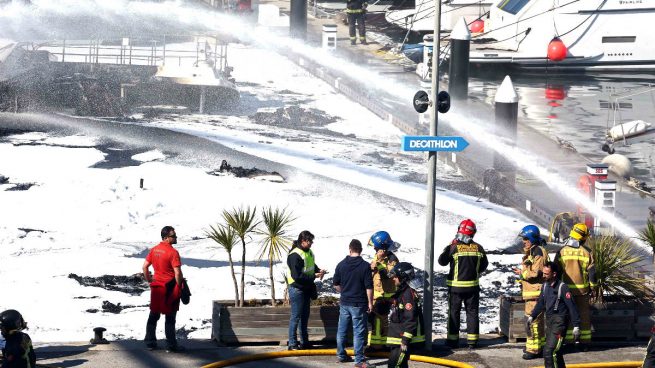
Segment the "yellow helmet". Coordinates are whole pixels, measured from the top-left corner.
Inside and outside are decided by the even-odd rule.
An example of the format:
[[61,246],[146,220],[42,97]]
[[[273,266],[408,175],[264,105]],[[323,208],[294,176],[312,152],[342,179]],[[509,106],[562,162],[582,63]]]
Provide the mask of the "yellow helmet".
[[582,223],[578,223],[573,226],[573,227],[570,232],[569,236],[573,239],[580,241],[585,241],[589,235],[587,226]]

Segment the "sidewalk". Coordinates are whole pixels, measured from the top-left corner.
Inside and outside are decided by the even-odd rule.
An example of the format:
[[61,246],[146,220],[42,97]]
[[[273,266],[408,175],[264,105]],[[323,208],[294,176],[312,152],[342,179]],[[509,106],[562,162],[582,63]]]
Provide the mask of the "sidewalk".
[[[45,367],[139,368],[144,367],[200,367],[224,359],[245,355],[286,350],[283,346],[271,346],[265,345],[230,347],[218,347],[214,342],[207,340],[183,340],[181,343],[188,348],[185,353],[167,353],[163,350],[149,351],[145,349],[142,341],[127,340],[111,342],[107,345],[93,345],[82,343],[59,343],[46,346],[36,346],[38,366]],[[448,350],[441,345],[442,340],[437,340],[432,356],[467,363],[480,368],[519,368],[543,365],[543,360],[539,359],[528,361],[521,360],[523,344],[510,344],[499,338],[485,335],[481,341],[482,347],[470,352],[466,349]],[[599,362],[606,361],[638,361],[643,359],[646,344],[645,340],[637,345],[622,345],[615,343],[595,343],[591,350],[587,352],[566,353],[565,358],[567,363]],[[239,364],[240,368],[273,367],[287,368],[302,367],[351,367],[351,364],[338,364],[334,356],[308,356],[283,358]],[[386,367],[386,358],[371,358],[368,363],[380,367]],[[425,363],[411,362],[410,367],[420,368],[433,366]],[[334,348],[334,346],[319,346],[316,348]]]

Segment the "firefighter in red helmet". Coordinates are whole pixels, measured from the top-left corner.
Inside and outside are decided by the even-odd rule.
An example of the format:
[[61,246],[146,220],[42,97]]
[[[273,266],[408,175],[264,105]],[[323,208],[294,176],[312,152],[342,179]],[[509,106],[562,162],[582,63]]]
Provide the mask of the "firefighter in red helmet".
[[449,308],[448,313],[447,334],[446,345],[452,348],[458,348],[461,304],[464,303],[466,313],[467,335],[467,344],[470,350],[476,348],[479,337],[479,276],[489,266],[486,254],[482,246],[472,240],[477,231],[475,223],[469,218],[460,223],[455,239],[444,249],[438,260],[439,264],[443,266],[450,265],[449,272],[447,278]]

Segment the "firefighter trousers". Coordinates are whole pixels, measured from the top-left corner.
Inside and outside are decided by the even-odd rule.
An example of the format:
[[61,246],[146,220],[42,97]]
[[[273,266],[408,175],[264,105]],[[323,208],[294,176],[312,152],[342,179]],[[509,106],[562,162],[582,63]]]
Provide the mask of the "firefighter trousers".
[[648,343],[646,351],[646,355],[641,367],[642,368],[655,368],[655,331],[654,331]]
[[381,348],[380,344],[381,345],[385,345],[387,341],[388,323],[388,315],[381,315],[376,313],[372,313],[371,325],[371,329],[369,329],[368,338],[368,345]]
[[[540,355],[545,342],[544,327],[544,314],[540,313],[536,319],[532,323],[529,327],[532,333],[532,337],[526,337],[526,346],[525,351],[534,354]],[[530,314],[536,305],[537,301],[538,300],[534,299],[530,300],[525,300],[525,311],[526,315],[530,315]]]
[[359,32],[359,36],[360,42],[366,42],[365,17],[365,12],[363,11],[359,13],[348,13],[349,34],[351,43],[355,43],[356,39],[356,28]]
[[544,368],[566,368],[561,349],[565,336],[567,325],[566,317],[559,315],[553,315],[545,317],[546,331],[546,339],[544,347],[543,345]]
[[[591,336],[590,303],[590,294],[584,295],[573,295],[573,300],[575,304],[580,317],[580,343],[587,344],[591,342]],[[573,342],[573,333],[572,335],[573,326],[569,325],[567,330],[566,337],[566,342]]]
[[449,290],[449,305],[447,329],[447,340],[456,342],[459,340],[460,322],[460,316],[462,301],[464,304],[466,314],[467,336],[467,345],[476,345],[479,338],[479,289],[473,291],[461,293],[455,293]]
[[408,368],[408,362],[410,358],[410,351],[411,347],[408,346],[406,353],[401,351],[400,345],[393,345],[391,349],[388,361],[388,368]]

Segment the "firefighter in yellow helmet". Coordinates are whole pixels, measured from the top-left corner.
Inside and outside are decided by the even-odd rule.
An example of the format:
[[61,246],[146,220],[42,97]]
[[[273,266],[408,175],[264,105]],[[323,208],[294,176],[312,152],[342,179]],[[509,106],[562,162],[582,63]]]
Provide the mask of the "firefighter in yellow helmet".
[[[522,291],[522,297],[525,302],[525,310],[526,316],[530,314],[534,308],[540,295],[543,284],[543,269],[545,262],[549,261],[547,250],[544,248],[545,243],[540,234],[539,228],[534,225],[527,225],[521,231],[518,236],[522,239],[524,252],[520,269],[515,268],[514,271],[519,277]],[[527,360],[542,357],[542,349],[545,343],[544,326],[544,316],[541,312],[528,327],[532,334],[526,338],[526,346],[522,358]]]
[[[588,347],[585,345],[591,342],[591,326],[589,305],[592,292],[596,287],[596,280],[594,260],[591,250],[584,245],[589,235],[589,231],[586,225],[582,223],[577,223],[573,227],[565,244],[557,253],[554,261],[561,269],[561,279],[569,287],[580,316],[580,341],[583,351]],[[573,341],[572,326],[569,326],[566,337],[566,341]]]

